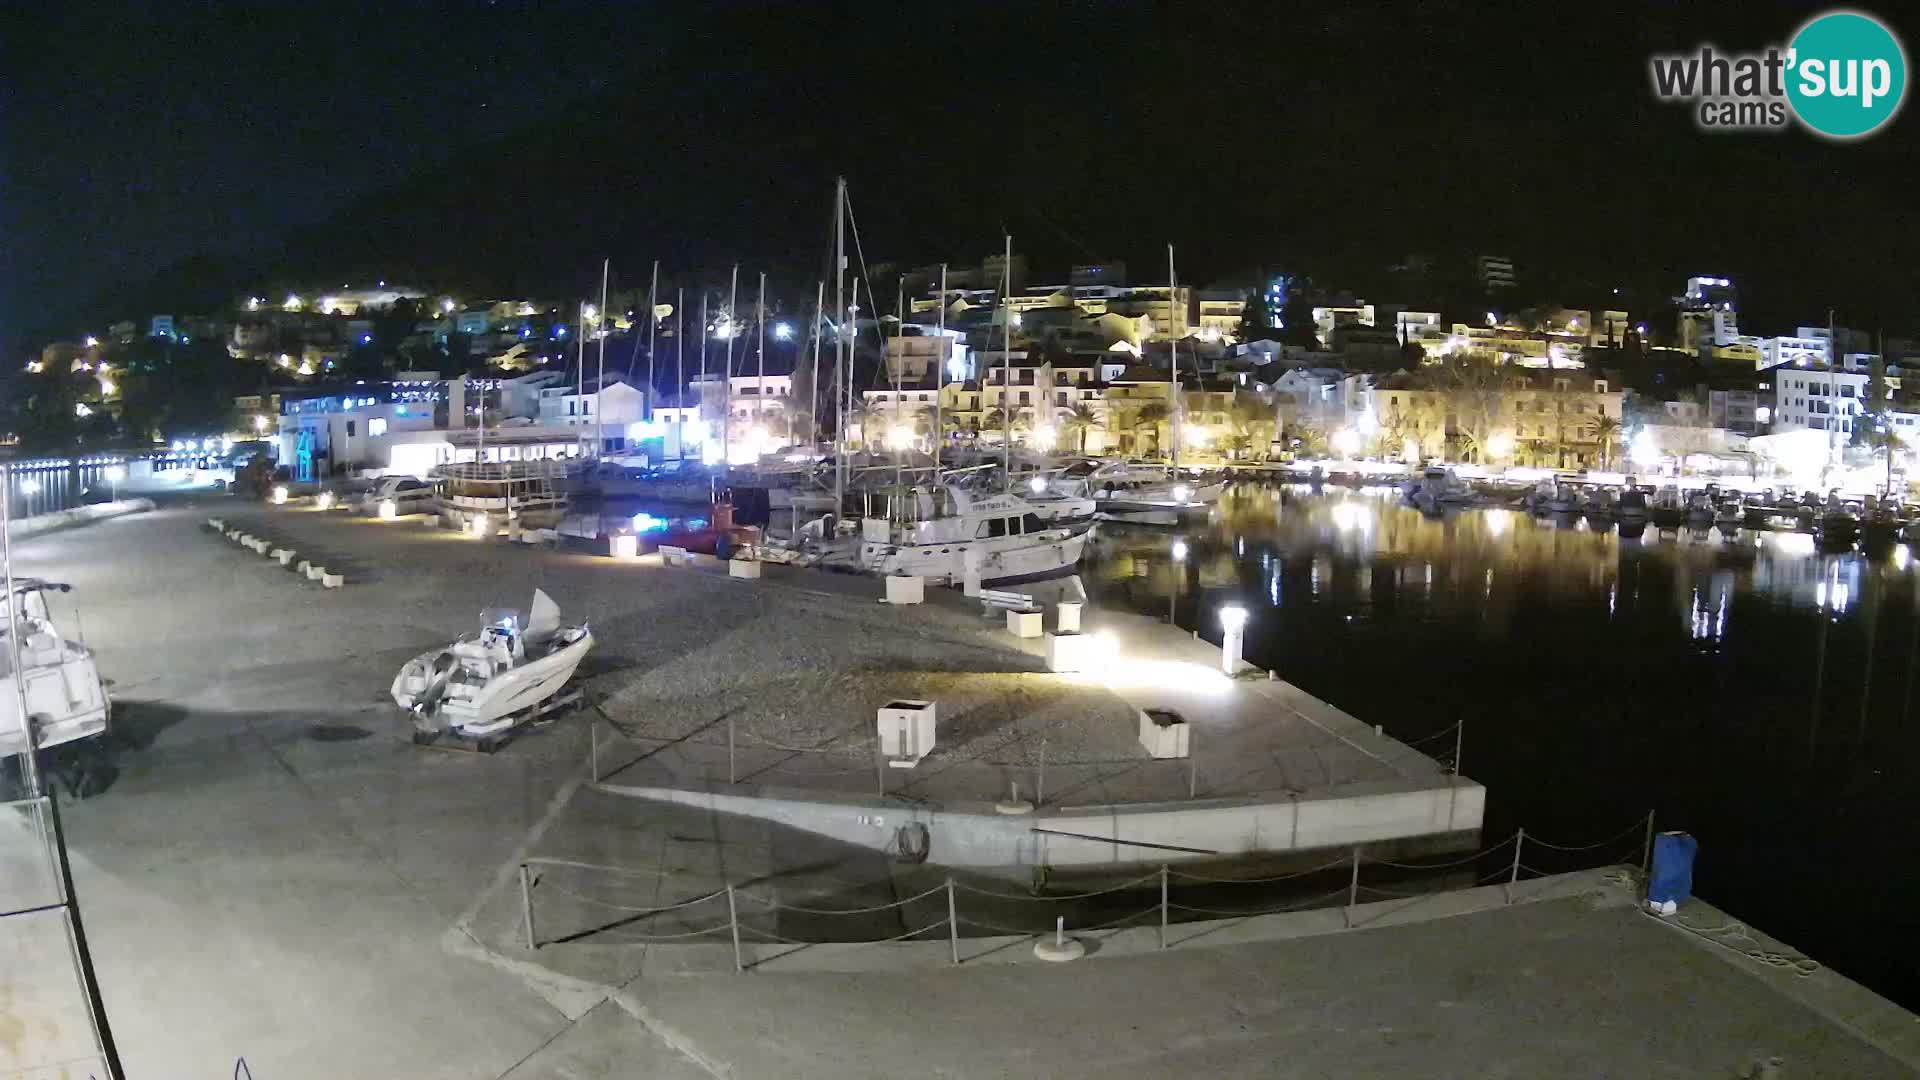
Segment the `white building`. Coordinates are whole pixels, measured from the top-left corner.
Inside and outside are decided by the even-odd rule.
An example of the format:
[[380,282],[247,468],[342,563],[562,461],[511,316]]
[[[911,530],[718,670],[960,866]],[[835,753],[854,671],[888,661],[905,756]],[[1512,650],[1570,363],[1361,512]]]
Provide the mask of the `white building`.
[[1850,440],[1853,427],[1864,407],[1869,378],[1865,373],[1840,371],[1816,367],[1800,368],[1796,366],[1782,369],[1775,374],[1775,404],[1770,418],[1775,433],[1797,430],[1818,430],[1830,433],[1829,445],[1842,446]]
[[[282,397],[278,425],[279,459],[298,481],[315,481],[336,473],[408,474],[424,478],[436,465],[472,461],[527,460],[573,456],[585,450],[577,428],[539,424],[529,417],[499,417],[495,410],[494,387],[457,380],[428,379],[366,384]],[[489,426],[482,430],[477,411],[482,393],[488,396]]]

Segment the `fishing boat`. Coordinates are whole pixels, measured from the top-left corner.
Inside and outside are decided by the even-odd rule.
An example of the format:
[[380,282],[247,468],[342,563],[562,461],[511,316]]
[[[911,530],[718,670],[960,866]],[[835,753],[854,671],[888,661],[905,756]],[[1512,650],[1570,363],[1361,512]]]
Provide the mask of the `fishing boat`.
[[1078,564],[1088,536],[1087,526],[1055,526],[1040,518],[1029,501],[1011,493],[983,494],[949,482],[930,486],[918,486],[889,493],[889,516],[863,518],[858,563],[865,570],[884,575],[905,574],[953,583],[963,582],[976,572],[982,584],[1030,580],[1069,572]]
[[1861,523],[1859,515],[1841,499],[1838,489],[1833,489],[1821,508],[1817,523],[1817,532],[1822,546],[1849,546],[1859,537]]
[[559,522],[569,501],[566,492],[567,464],[560,460],[534,460],[530,461],[472,462],[437,466],[429,476],[434,483],[438,513],[449,526],[482,535],[497,531],[509,522],[525,528],[549,527]]
[[1589,520],[1595,522],[1610,522],[1616,517],[1617,494],[1610,488],[1597,488],[1590,495],[1585,504],[1584,511]]
[[1648,504],[1648,516],[1655,526],[1665,528],[1671,528],[1679,526],[1687,515],[1686,503],[1677,485],[1673,484],[1665,484],[1657,489]]
[[[109,726],[110,700],[91,653],[84,645],[65,639],[51,617],[46,598],[49,592],[69,593],[71,585],[23,577],[12,582],[12,622],[0,621],[0,743],[0,757],[24,752],[30,743],[42,749],[105,733]],[[14,669],[15,645],[5,637],[17,631],[19,670]],[[25,717],[21,712],[22,694],[25,700]]]
[[1882,546],[1892,543],[1900,534],[1902,523],[1899,517],[1897,504],[1891,498],[1883,500],[1870,495],[1864,499],[1859,528],[1862,544],[1870,546]]
[[1685,515],[1688,524],[1696,528],[1705,528],[1714,523],[1716,519],[1717,511],[1712,494],[1705,491],[1694,491],[1687,496],[1685,502]]
[[1629,475],[1615,505],[1615,515],[1623,525],[1642,525],[1650,518],[1650,508],[1646,494],[1637,484],[1636,477]]
[[536,715],[549,700],[560,694],[594,643],[588,625],[561,626],[559,608],[544,591],[536,589],[527,618],[511,608],[483,610],[478,633],[416,657],[401,668],[390,689],[394,701],[414,717],[416,741],[429,741],[449,731],[472,740],[499,735]]
[[1553,485],[1552,489],[1545,499],[1544,507],[1547,512],[1553,514],[1571,514],[1579,512],[1583,504],[1581,497],[1577,490],[1570,485],[1562,483]]
[[1219,499],[1226,486],[1224,478],[1194,478],[1166,466],[1119,463],[1098,466],[1085,474],[1086,490],[1090,491],[1099,513],[1124,515],[1143,514],[1184,514],[1204,510]]
[[1723,535],[1732,536],[1745,526],[1746,510],[1743,499],[1740,495],[1736,494],[1721,502],[1716,509],[1713,524]]
[[1437,513],[1442,507],[1467,505],[1475,501],[1476,495],[1471,485],[1460,479],[1453,469],[1438,465],[1429,465],[1416,477],[1405,482],[1401,489],[1406,501],[1428,513]]

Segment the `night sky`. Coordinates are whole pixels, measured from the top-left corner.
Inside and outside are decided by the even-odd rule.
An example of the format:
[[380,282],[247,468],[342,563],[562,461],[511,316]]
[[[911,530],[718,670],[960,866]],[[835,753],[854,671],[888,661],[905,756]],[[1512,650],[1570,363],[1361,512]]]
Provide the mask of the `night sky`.
[[1313,268],[1321,283],[1362,287],[1407,252],[1512,254],[1526,297],[1597,305],[1613,283],[1647,301],[1676,292],[1689,272],[1735,276],[1749,331],[1780,331],[1801,320],[1917,330],[1914,110],[1865,143],[1835,145],[1798,133],[1709,136],[1649,93],[1646,55],[1711,42],[1733,50],[1782,41],[1815,8],[1761,4],[1660,6],[1629,15],[1542,5],[1464,13],[1454,5],[960,5],[624,6],[572,4],[336,5],[50,5],[8,18],[0,341],[13,350],[141,303],[176,302],[166,284],[374,274],[477,289],[586,290],[604,254],[630,282],[656,257],[689,280],[710,279],[736,257],[775,274],[776,288],[809,295],[823,258],[832,176],[848,175],[868,259],[977,261],[1007,228],[1038,268],[1123,257],[1139,279],[1158,276],[1167,240],[1180,247],[1183,279],[1204,284],[1283,265]]

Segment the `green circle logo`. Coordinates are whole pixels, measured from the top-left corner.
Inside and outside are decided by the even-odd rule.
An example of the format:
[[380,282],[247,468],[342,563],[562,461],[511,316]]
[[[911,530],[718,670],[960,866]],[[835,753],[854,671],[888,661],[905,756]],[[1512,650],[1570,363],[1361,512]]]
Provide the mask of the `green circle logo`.
[[1850,139],[1866,135],[1886,124],[1898,111],[1904,98],[1906,66],[1901,42],[1877,19],[1857,12],[1837,11],[1815,17],[1800,29],[1790,44],[1787,95],[1790,105],[1803,124],[1816,133],[1833,139]]

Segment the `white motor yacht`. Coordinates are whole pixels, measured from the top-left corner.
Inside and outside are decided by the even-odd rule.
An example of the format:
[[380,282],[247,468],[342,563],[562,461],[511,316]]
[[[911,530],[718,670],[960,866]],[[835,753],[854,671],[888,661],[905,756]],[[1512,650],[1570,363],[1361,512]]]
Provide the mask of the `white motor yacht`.
[[[106,732],[109,723],[110,701],[91,653],[84,645],[64,639],[52,620],[46,601],[47,592],[71,592],[71,585],[32,579],[17,579],[13,587],[14,613],[12,621],[19,635],[19,671],[14,670],[14,651],[8,621],[0,616],[0,756],[24,752],[31,728],[33,745],[43,749]],[[21,717],[21,690],[25,692],[26,716]]]
[[1475,501],[1476,496],[1472,487],[1464,481],[1449,467],[1430,464],[1417,478],[1411,479],[1401,486],[1406,501],[1427,512],[1434,513],[1446,506],[1466,505]]
[[523,623],[519,611],[492,608],[482,612],[480,632],[418,656],[403,666],[390,689],[395,702],[414,715],[417,732],[431,737],[449,730],[473,738],[497,734],[524,720],[526,714],[560,692],[594,644],[587,625],[562,627],[559,608],[544,591],[536,589],[529,614]]
[[864,569],[884,575],[905,574],[956,583],[977,571],[983,584],[1035,579],[1070,571],[1079,561],[1087,539],[1087,526],[1057,526],[1042,518],[1030,501],[1012,493],[981,494],[948,482],[931,487],[915,487],[891,494],[890,516],[863,518],[859,563]]

